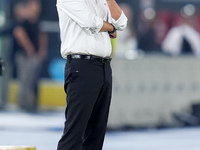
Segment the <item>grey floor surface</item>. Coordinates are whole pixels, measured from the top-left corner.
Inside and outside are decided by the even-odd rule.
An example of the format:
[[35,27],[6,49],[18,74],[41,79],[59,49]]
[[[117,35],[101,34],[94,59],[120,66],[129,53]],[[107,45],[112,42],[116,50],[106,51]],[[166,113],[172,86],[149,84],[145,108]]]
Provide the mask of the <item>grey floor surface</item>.
[[[22,145],[26,145],[35,146],[39,150],[56,150],[57,143],[62,133],[64,118],[63,112],[54,112],[50,113],[45,112],[37,114],[32,114],[21,112],[0,112],[0,145],[13,145],[17,146]],[[107,132],[106,135],[103,150],[200,150],[200,127],[193,128],[177,128],[157,130],[151,129],[152,130],[132,131],[125,131]]]

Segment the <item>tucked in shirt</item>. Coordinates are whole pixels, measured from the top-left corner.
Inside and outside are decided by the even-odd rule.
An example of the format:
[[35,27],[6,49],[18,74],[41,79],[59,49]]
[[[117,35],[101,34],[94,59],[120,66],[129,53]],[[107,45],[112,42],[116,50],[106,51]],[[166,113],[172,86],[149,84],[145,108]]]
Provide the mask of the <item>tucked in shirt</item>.
[[59,19],[60,32],[61,40],[61,54],[63,58],[67,58],[67,55],[72,54],[78,54],[93,55],[103,57],[107,57],[111,55],[112,49],[110,39],[108,32],[99,32],[103,25],[103,21],[107,21],[113,24],[117,30],[124,30],[127,24],[127,18],[122,11],[121,15],[118,20],[114,20],[111,16],[111,14],[106,0],[57,0],[57,8]]

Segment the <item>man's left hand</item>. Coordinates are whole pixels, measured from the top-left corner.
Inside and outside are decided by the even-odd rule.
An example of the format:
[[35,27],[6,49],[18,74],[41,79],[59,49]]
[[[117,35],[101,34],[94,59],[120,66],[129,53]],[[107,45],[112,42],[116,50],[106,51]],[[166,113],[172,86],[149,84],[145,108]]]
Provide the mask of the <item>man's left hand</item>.
[[114,39],[117,38],[117,32],[116,30],[113,34],[109,34],[110,38]]

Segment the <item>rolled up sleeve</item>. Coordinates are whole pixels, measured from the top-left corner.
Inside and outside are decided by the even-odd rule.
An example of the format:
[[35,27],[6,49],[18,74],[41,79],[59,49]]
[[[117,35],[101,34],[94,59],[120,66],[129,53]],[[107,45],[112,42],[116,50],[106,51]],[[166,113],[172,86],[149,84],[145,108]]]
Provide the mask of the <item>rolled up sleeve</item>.
[[115,27],[117,30],[121,31],[125,29],[127,25],[127,22],[128,20],[123,11],[122,12],[118,20],[116,20],[112,18],[112,23]]
[[57,7],[63,11],[68,16],[81,27],[87,30],[90,30],[94,35],[94,33],[98,33],[101,29],[103,25],[103,19],[102,19],[94,14],[93,12],[89,11],[90,10],[83,0],[58,0],[57,5]]

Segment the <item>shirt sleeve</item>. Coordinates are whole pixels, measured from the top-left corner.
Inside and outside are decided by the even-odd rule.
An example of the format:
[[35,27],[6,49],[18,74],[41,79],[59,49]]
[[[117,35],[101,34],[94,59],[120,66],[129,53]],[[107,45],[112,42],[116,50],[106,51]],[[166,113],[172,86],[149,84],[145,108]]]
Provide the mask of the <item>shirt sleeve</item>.
[[103,19],[102,19],[93,13],[94,12],[88,11],[90,10],[86,4],[83,0],[58,0],[57,5],[57,7],[63,11],[74,21],[81,27],[87,29],[85,30],[89,30],[93,33],[98,33],[101,29],[103,25]]
[[125,29],[127,25],[127,22],[128,20],[123,11],[122,12],[118,20],[116,20],[112,18],[112,23],[115,27],[117,30],[121,31]]

